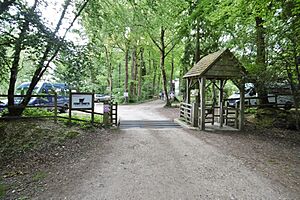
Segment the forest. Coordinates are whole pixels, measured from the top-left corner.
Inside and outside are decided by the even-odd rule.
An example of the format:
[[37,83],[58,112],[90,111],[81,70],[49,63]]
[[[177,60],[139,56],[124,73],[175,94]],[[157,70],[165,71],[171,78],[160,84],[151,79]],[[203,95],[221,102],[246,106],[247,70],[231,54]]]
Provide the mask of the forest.
[[[20,115],[24,110],[14,106],[13,96],[17,85],[23,82],[30,82],[30,86],[22,102],[23,106],[28,103],[36,85],[41,80],[68,83],[72,90],[83,92],[93,92],[113,95],[118,102],[125,103],[135,102],[151,98],[163,91],[166,95],[166,106],[170,105],[168,93],[174,90],[174,80],[179,81],[180,94],[184,93],[186,83],[181,78],[193,65],[206,55],[223,48],[229,48],[245,67],[248,73],[248,82],[252,82],[256,86],[258,94],[263,97],[266,93],[267,85],[274,82],[289,83],[298,108],[300,83],[300,73],[299,69],[300,57],[300,0],[294,0],[153,0],[66,0],[60,3],[55,3],[57,13],[55,22],[50,22],[43,16],[51,2],[43,0],[1,0],[0,5],[0,94],[8,94],[9,115]],[[77,36],[77,40],[72,40],[67,37],[70,33]],[[233,87],[228,87],[227,93],[233,92]],[[124,93],[128,93],[129,98],[124,99]]]
[[[252,199],[300,199],[300,103],[300,0],[0,0],[0,199]],[[271,93],[271,89],[279,89],[283,85],[285,94]],[[285,103],[278,99],[280,95],[287,97]]]

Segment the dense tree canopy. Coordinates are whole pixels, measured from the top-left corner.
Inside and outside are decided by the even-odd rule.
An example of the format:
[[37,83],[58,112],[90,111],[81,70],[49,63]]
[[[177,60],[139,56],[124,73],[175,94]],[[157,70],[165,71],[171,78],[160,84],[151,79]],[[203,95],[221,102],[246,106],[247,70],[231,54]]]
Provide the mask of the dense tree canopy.
[[[94,91],[98,93],[109,93],[115,95],[118,101],[135,101],[148,98],[163,91],[167,97],[167,105],[170,105],[168,94],[174,90],[172,80],[176,79],[181,80],[182,75],[189,69],[202,57],[221,48],[230,48],[240,60],[249,73],[248,80],[257,86],[261,101],[265,101],[266,90],[268,83],[288,81],[292,88],[296,99],[299,98],[300,80],[299,68],[300,6],[299,0],[215,0],[102,0],[76,1],[66,0],[61,9],[67,11],[69,5],[75,3],[76,13],[82,12],[79,17],[83,30],[77,30],[79,34],[85,35],[88,39],[80,45],[67,42],[57,33],[61,25],[59,21],[55,29],[44,24],[39,8],[44,1],[36,0],[34,5],[30,6],[24,1],[19,0],[13,1],[3,0],[1,4],[0,17],[1,23],[0,32],[1,36],[0,41],[0,75],[1,91],[7,90],[9,94],[13,94],[16,82],[27,79],[35,83],[50,69],[49,64],[53,63],[55,81],[65,81],[78,91]],[[181,92],[184,91],[184,82],[180,81]],[[129,98],[122,97],[124,92],[129,92]],[[61,16],[62,22],[66,17],[63,10]],[[25,73],[32,76],[24,76]]]

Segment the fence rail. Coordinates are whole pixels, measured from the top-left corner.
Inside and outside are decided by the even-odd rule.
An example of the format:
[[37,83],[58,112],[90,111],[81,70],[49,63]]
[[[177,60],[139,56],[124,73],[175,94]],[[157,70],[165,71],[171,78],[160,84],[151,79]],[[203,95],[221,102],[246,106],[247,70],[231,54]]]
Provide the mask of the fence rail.
[[180,119],[181,119],[187,123],[191,124],[192,122],[192,104],[190,104],[182,102],[180,105]]
[[[0,108],[8,108],[12,107],[17,108],[49,108],[54,111],[52,115],[28,116],[7,116],[0,118],[0,120],[17,119],[40,119],[47,118],[54,119],[55,123],[57,122],[57,119],[65,119],[77,121],[89,122],[89,120],[81,119],[76,118],[72,117],[59,116],[57,112],[59,108],[64,108],[64,106],[58,104],[58,95],[56,94],[42,94],[40,95],[31,95],[31,97],[44,98],[52,98],[52,102],[47,102],[48,105],[39,104],[33,105],[20,105],[17,103],[21,103],[23,99],[26,95],[13,95],[13,98],[23,98],[19,100],[13,106],[3,105],[2,104]],[[114,114],[112,114],[113,124],[117,124],[117,104],[115,103],[107,102],[112,108],[114,105]],[[96,112],[91,110],[73,109],[71,110],[92,114],[100,115],[104,116],[104,113]],[[6,95],[0,94],[0,97],[6,97],[6,98],[10,95]],[[103,124],[103,120],[102,122],[99,124]]]

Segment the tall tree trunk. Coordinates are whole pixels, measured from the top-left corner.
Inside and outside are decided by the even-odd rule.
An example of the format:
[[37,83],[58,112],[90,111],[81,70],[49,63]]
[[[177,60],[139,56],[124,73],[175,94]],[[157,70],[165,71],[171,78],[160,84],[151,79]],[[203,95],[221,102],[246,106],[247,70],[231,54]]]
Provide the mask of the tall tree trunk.
[[[15,116],[21,115],[24,109],[14,107],[14,100],[15,86],[18,74],[20,57],[22,49],[23,44],[26,37],[27,32],[29,28],[29,20],[28,18],[29,16],[27,12],[25,15],[25,20],[23,24],[22,25],[21,30],[19,36],[16,41],[14,49],[13,60],[12,65],[10,69],[10,76],[8,92],[8,107],[9,115],[11,116]],[[37,5],[38,0],[36,0],[32,8],[30,8],[34,11]]]
[[140,50],[140,64],[139,68],[138,81],[138,97],[140,98],[142,94],[142,80],[143,72],[144,64],[143,51],[144,51],[142,47]]
[[138,75],[139,69],[138,71],[139,67],[139,60],[138,49],[136,49],[135,59],[135,63],[134,70],[135,70],[134,77],[135,82],[134,85],[134,92],[135,96],[138,96],[138,87],[137,89],[138,85],[138,77],[139,73]]
[[293,52],[295,65],[295,69],[297,78],[297,83],[293,86],[292,74],[291,76],[290,76],[293,96],[295,109],[296,111],[296,129],[299,130],[300,130],[299,117],[298,113],[299,111],[300,93],[300,73],[299,68],[300,60],[300,56],[297,55],[297,51],[296,46],[297,44],[295,40],[292,41],[293,45]]
[[166,105],[164,105],[168,107],[171,106],[171,105],[168,94],[167,85],[167,78],[165,68],[165,54],[166,56],[165,48],[166,50],[165,44],[165,40],[164,42],[165,36],[165,30],[162,26],[161,28],[160,43],[161,43],[160,56],[160,64],[162,76],[163,85],[163,89],[165,94],[164,93],[166,100]]
[[119,63],[118,68],[118,88],[121,88],[121,63]]
[[[266,71],[266,64],[265,37],[265,31],[263,25],[264,21],[261,17],[257,17],[255,18],[256,22],[256,43],[257,49],[256,64],[258,68],[259,66],[259,71],[264,72]],[[258,79],[256,84],[257,88],[258,95],[261,106],[262,104],[266,104],[270,103],[268,101],[267,92],[265,84],[266,84],[265,79],[267,77],[262,77],[266,74],[262,73],[261,73],[263,76],[258,75]]]
[[[128,93],[128,79],[129,81],[128,66],[129,52],[128,47],[126,47],[125,54],[125,85],[124,83],[125,89],[124,87],[125,93]],[[125,103],[128,103],[128,97],[125,97]]]
[[162,77],[161,73],[161,70],[158,70],[157,74],[158,73],[157,75],[158,79],[157,83],[158,87],[157,88],[159,89],[159,93],[161,90],[163,93],[163,88],[161,87],[162,85],[161,81],[162,83],[161,79]]
[[[175,94],[175,88],[173,86],[173,82],[174,68],[174,50],[172,50],[171,64],[171,68],[170,81],[170,92],[174,92]],[[173,44],[173,41],[172,42]]]
[[112,76],[113,72],[112,64],[110,62],[109,65],[109,91],[110,89],[109,93],[110,91],[110,96],[112,96],[113,92],[113,80]]
[[129,58],[129,53],[128,48],[126,48],[125,55],[125,84],[124,82],[125,89],[124,87],[125,92],[128,92],[128,85],[129,75],[128,71],[129,67],[128,68]]
[[200,59],[200,24],[198,18],[196,21],[197,25],[196,26],[196,43],[195,52],[195,56],[194,60],[195,58],[195,63],[199,63],[198,62]]
[[[23,108],[22,107],[19,111],[20,116],[23,111],[24,111],[25,107],[29,102],[31,98],[32,93],[37,84],[40,80],[48,68],[50,64],[56,56],[58,53],[62,45],[55,46],[52,42],[48,42],[43,53],[41,58],[39,61],[33,76],[25,97],[20,104]],[[56,37],[55,36],[59,30],[62,24],[62,21],[67,11],[67,9],[70,4],[71,0],[66,0],[63,6],[62,12],[58,21],[55,29],[53,33],[52,31],[52,37]],[[68,31],[72,26],[77,18],[78,18],[80,14],[87,4],[88,0],[86,0],[83,4],[83,5],[75,16],[69,27],[65,30],[64,37],[63,35],[62,40],[64,40]],[[54,48],[54,52],[50,58],[48,58],[50,53]]]
[[153,77],[152,81],[153,79],[152,84],[152,95],[155,95],[156,91],[156,84],[157,70],[157,64],[153,61],[155,60],[152,61],[153,65]]
[[134,99],[135,93],[135,76],[136,78],[135,74],[136,60],[136,48],[134,48],[132,52],[132,56],[131,71],[131,75],[130,90],[130,99]]

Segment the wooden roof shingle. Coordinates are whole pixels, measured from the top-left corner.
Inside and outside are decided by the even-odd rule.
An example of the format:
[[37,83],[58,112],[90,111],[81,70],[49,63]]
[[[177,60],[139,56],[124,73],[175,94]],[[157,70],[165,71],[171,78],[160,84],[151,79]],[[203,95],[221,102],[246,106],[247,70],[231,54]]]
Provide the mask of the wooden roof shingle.
[[216,52],[210,54],[204,57],[189,70],[183,77],[183,78],[187,78],[204,76],[208,76],[212,77],[215,76],[219,78],[222,77],[235,77],[239,76],[244,75],[246,71],[244,68],[235,57],[228,49],[223,49]]

